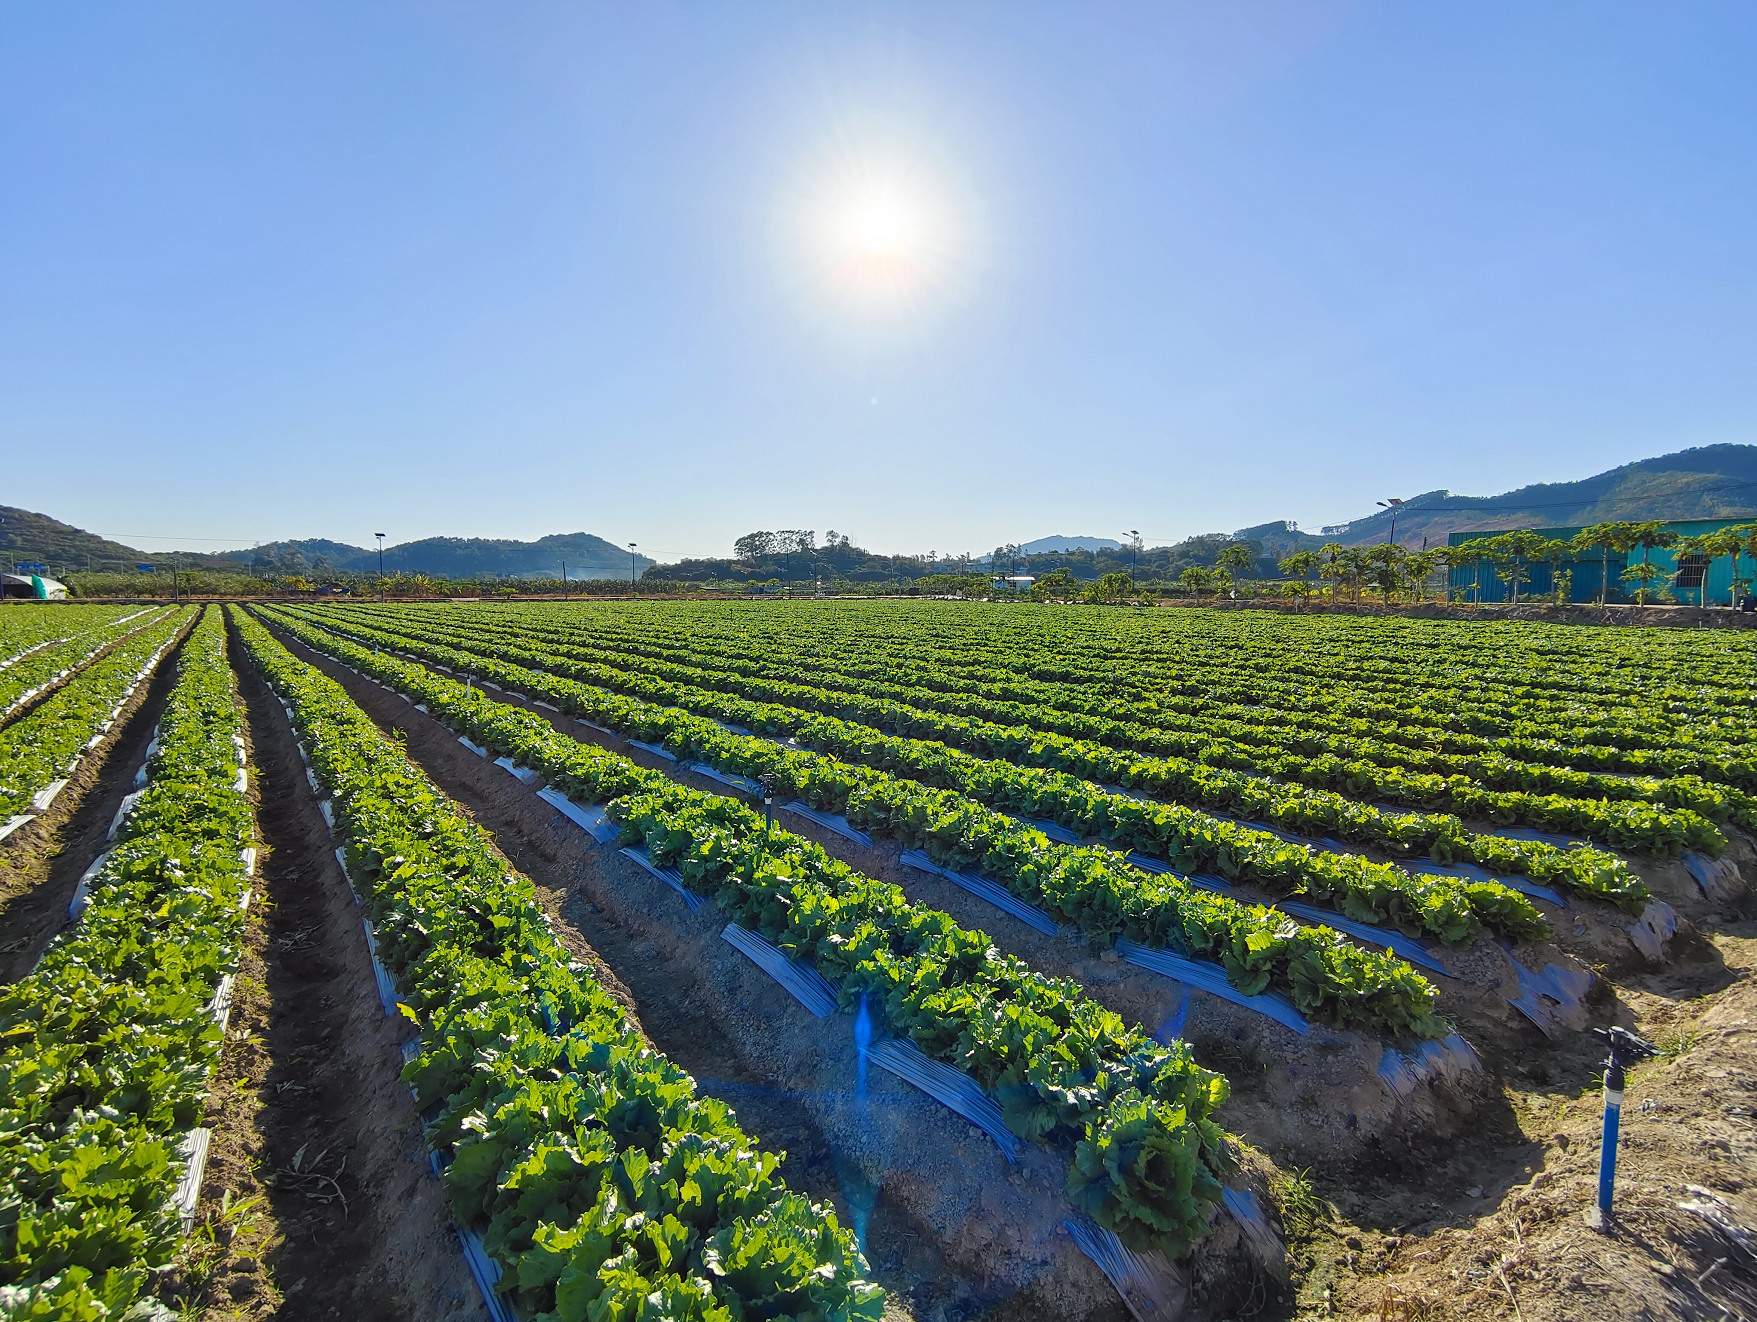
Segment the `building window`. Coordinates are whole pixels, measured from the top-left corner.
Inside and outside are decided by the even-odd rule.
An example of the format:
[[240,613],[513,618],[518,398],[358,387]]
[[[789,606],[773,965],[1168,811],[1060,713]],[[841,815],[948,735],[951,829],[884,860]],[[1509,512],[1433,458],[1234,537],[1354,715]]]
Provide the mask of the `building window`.
[[1686,555],[1679,558],[1673,586],[1680,588],[1695,590],[1701,588],[1709,565],[1709,557],[1702,555]]

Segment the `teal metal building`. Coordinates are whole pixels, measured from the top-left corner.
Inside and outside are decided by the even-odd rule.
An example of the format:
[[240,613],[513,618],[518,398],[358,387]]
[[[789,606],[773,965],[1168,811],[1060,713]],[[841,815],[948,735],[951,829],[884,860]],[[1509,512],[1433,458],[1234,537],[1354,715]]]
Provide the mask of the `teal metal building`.
[[[1650,562],[1664,571],[1666,577],[1653,580],[1653,588],[1669,587],[1679,603],[1694,605],[1702,592],[1707,605],[1728,605],[1733,584],[1733,561],[1725,555],[1708,562],[1701,557],[1679,557],[1669,548],[1655,548],[1647,555]],[[1636,599],[1620,578],[1627,565],[1642,561],[1640,548],[1628,553],[1611,552],[1607,564],[1602,551],[1586,551],[1558,564],[1554,572],[1571,574],[1568,597],[1579,604],[1598,601],[1608,568],[1609,603],[1629,603]],[[1497,575],[1494,564],[1486,559],[1457,561],[1450,566],[1449,590],[1455,600],[1486,603],[1511,601],[1513,589]],[[1529,580],[1520,586],[1520,599],[1548,597],[1555,587],[1550,565],[1538,562],[1528,565]],[[1663,523],[1664,528],[1686,538],[1754,521],[1747,519],[1688,520]],[[1471,541],[1495,537],[1508,530],[1455,532],[1448,535],[1449,549]],[[1580,526],[1531,529],[1546,539],[1569,541],[1583,530]],[[1757,576],[1757,561],[1741,554],[1738,567],[1741,580]]]

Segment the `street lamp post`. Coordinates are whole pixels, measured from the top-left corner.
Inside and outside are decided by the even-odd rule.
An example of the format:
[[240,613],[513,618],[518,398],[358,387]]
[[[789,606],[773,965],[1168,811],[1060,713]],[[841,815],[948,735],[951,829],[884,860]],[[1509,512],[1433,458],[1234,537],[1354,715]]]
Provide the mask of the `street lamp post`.
[[634,591],[637,560],[636,551],[637,544],[634,541],[627,544],[631,552],[631,595]]
[[381,603],[385,598],[384,585],[383,546],[386,533],[379,532],[374,534],[378,540],[378,551],[380,575],[380,591]]
[[1131,559],[1130,564],[1130,581],[1132,590],[1136,569],[1136,554],[1140,535],[1138,530],[1129,530]]
[[1388,540],[1388,544],[1395,542],[1395,527],[1397,514],[1400,507],[1406,502],[1398,497],[1376,502],[1379,506],[1389,509],[1391,513],[1391,521],[1390,536]]

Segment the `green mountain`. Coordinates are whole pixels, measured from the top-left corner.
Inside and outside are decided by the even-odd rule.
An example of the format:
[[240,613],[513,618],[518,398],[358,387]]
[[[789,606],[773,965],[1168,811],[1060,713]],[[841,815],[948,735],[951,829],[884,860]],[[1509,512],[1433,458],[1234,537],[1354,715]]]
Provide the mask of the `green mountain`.
[[[464,581],[486,578],[560,578],[564,564],[569,579],[626,577],[630,568],[630,553],[599,537],[584,532],[546,536],[534,542],[494,539],[434,537],[383,548],[383,571]],[[378,550],[318,539],[266,543],[253,549],[223,553],[227,558],[245,567],[276,573],[378,573],[380,563]],[[636,557],[637,573],[654,563],[647,557]]]
[[[1532,485],[1494,496],[1460,496],[1444,489],[1407,499],[1396,513],[1396,540],[1410,547],[1443,542],[1449,532],[1582,525],[1615,520],[1757,518],[1757,445],[1719,444],[1638,461],[1579,481]],[[275,574],[376,573],[378,549],[319,539],[277,542],[224,553],[146,553],[31,511],[0,505],[0,568],[23,562],[47,564],[54,576],[84,570],[127,570],[149,561],[163,568],[257,570]],[[568,578],[620,578],[630,573],[630,552],[594,535],[582,532],[547,536],[535,541],[434,537],[384,548],[385,571],[461,580],[492,578],[559,578],[565,561]],[[747,559],[703,560],[662,567],[646,556],[634,556],[634,572],[687,579],[843,577],[858,581],[917,577],[930,572],[983,573],[983,562],[875,555],[839,537],[821,547],[785,544],[766,534],[773,547]],[[1391,515],[1383,511],[1311,534],[1284,520],[1194,537],[1174,546],[1145,548],[1133,557],[1132,572],[1143,578],[1174,578],[1184,567],[1212,565],[1225,545],[1241,540],[1252,546],[1259,574],[1273,574],[1275,562],[1296,550],[1318,547],[1329,541],[1358,545],[1384,540],[1391,533]],[[1105,539],[1058,537],[1027,545],[1016,564],[1027,573],[1066,567],[1082,578],[1132,570],[1130,552]]]
[[[9,571],[15,563],[45,563],[55,575],[85,571],[132,571],[137,564],[150,563],[164,569],[248,572],[255,570],[271,574],[377,573],[378,550],[321,539],[272,542],[254,548],[214,553],[143,552],[32,511],[0,505],[0,566]],[[384,570],[458,580],[489,578],[560,578],[564,560],[569,579],[625,577],[630,572],[630,553],[599,537],[582,532],[547,536],[531,543],[497,539],[431,538],[384,548]],[[634,561],[637,574],[654,563],[642,555]]]
[[[1717,444],[1631,463],[1579,481],[1531,485],[1490,497],[1460,496],[1443,489],[1409,498],[1395,515],[1397,541],[1407,546],[1443,542],[1449,532],[1536,527],[1568,527],[1615,521],[1714,519],[1757,516],[1757,445]],[[1392,530],[1390,512],[1380,511],[1309,539],[1314,546],[1332,539],[1349,546],[1384,540]]]
[[0,506],[0,567],[9,572],[16,563],[45,563],[52,576],[82,570],[132,570],[136,564],[149,562],[150,557],[126,545],[97,536],[42,514],[14,507]]

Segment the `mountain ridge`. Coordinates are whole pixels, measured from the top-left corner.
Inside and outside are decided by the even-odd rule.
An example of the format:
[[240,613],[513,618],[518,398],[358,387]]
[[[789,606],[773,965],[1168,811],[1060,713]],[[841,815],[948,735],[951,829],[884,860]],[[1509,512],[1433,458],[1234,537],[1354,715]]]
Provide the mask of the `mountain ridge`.
[[[1757,517],[1757,445],[1722,443],[1643,459],[1574,481],[1531,484],[1494,496],[1462,496],[1443,488],[1410,497],[1395,512],[1397,541],[1410,546],[1443,541],[1448,533],[1526,527],[1573,527],[1597,522]],[[218,553],[146,553],[37,512],[0,505],[0,563],[43,562],[54,571],[129,570],[144,562],[169,568],[266,572],[275,575],[378,572],[378,550],[324,539],[289,540]],[[630,572],[630,552],[592,533],[550,534],[536,540],[434,537],[384,547],[384,571],[460,580],[483,578],[559,578],[565,560],[569,578],[616,578]],[[1286,520],[1273,520],[1234,532],[1196,535],[1172,547],[1145,548],[1137,558],[1139,569],[1173,571],[1185,563],[1209,563],[1227,541],[1252,541],[1263,563],[1334,541],[1353,546],[1384,540],[1391,532],[1393,514],[1385,510],[1311,533]],[[1098,573],[1130,559],[1112,538],[1054,536],[1021,545],[1020,554],[1040,561],[1063,555]],[[844,543],[838,550],[874,560],[874,572],[887,576],[953,569],[953,561],[904,556],[877,556]],[[633,558],[634,573],[688,567],[682,577],[721,577],[751,571],[731,560],[709,559],[668,567],[638,553]],[[797,567],[785,561],[776,572],[791,575]]]

